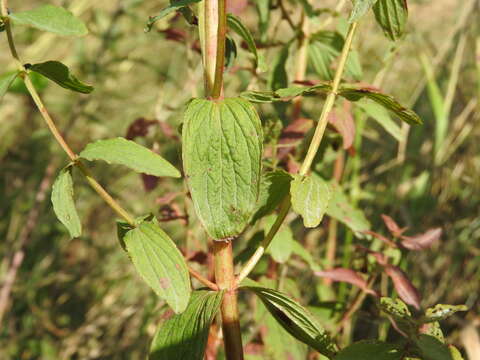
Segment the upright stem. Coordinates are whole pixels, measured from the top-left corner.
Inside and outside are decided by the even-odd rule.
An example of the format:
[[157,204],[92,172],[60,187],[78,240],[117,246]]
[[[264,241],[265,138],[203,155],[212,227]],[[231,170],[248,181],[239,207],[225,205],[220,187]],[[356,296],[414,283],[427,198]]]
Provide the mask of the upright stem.
[[214,241],[213,247],[215,259],[215,276],[218,287],[225,292],[221,306],[222,321],[222,325],[226,357],[229,360],[243,360],[243,350],[239,320],[237,298],[236,282],[234,272],[232,249],[232,242]]
[[[325,102],[313,137],[302,165],[299,171],[299,175],[303,176],[307,174],[310,169],[311,165],[320,145],[326,127],[328,122],[328,116],[334,105],[340,83],[356,29],[357,23],[355,22],[350,24],[348,32],[340,58],[339,62],[332,85],[332,89]],[[248,276],[262,256],[282,224],[287,215],[291,205],[289,197],[286,197],[281,204],[278,216],[274,224],[265,238],[252,256],[247,262],[237,277],[237,283],[239,283]]]

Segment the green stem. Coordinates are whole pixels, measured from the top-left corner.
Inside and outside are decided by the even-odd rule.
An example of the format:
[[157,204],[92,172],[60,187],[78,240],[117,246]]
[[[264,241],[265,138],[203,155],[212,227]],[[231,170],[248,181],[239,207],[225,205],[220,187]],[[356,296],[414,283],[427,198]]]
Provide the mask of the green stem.
[[[355,22],[350,24],[348,32],[340,58],[339,62],[332,85],[332,89],[327,98],[323,107],[316,129],[305,158],[299,171],[299,175],[304,176],[308,173],[314,158],[317,152],[324,134],[328,121],[328,116],[334,105],[340,83],[356,29],[357,23]],[[274,224],[265,238],[252,256],[247,262],[237,277],[237,285],[248,276],[260,259],[280,228],[288,213],[290,208],[290,198],[286,197],[282,202],[278,216]]]
[[213,248],[215,259],[215,274],[216,282],[219,288],[225,291],[221,306],[222,322],[225,350],[227,360],[243,360],[243,350],[241,334],[238,311],[237,296],[237,290],[234,272],[232,249],[232,242],[214,241]]

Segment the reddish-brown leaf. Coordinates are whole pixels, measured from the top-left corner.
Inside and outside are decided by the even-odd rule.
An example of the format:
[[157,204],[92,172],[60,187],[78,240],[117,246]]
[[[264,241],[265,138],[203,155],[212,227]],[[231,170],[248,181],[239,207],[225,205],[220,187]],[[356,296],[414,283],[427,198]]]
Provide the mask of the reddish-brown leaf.
[[401,243],[403,247],[410,250],[417,251],[423,250],[429,248],[436,242],[439,240],[442,234],[442,228],[433,228],[422,234],[418,235],[412,237],[402,236],[402,241]]
[[148,120],[142,117],[141,117],[132,122],[127,130],[126,139],[131,140],[135,138],[136,137],[145,137],[148,133],[148,129],[152,126],[158,123],[157,122],[156,120]]
[[380,240],[389,246],[397,248],[395,247],[397,247],[396,243],[384,236],[380,234],[369,230],[366,230],[362,232],[369,235],[370,235]]
[[144,190],[147,192],[149,192],[156,188],[156,187],[158,184],[159,178],[156,176],[145,174],[141,174],[142,182],[143,182]]
[[400,298],[406,303],[414,307],[418,310],[420,309],[420,303],[421,299],[418,291],[413,285],[406,275],[399,267],[387,264],[384,268],[387,275],[391,278],[395,288]]
[[332,280],[336,282],[346,282],[358,287],[366,292],[376,296],[376,292],[368,287],[367,281],[358,273],[350,269],[344,268],[335,268],[329,270],[319,271],[315,272],[315,276],[316,275],[323,278],[327,278]]
[[400,228],[393,218],[390,217],[390,216],[383,214],[381,216],[385,224],[390,232],[396,237],[400,236],[406,229],[407,228]]
[[299,142],[301,142],[305,135],[313,126],[313,120],[305,118],[297,118],[291,123],[283,129],[278,142],[278,145],[282,145],[278,149],[277,154],[278,158],[282,160],[291,152],[293,151]]
[[345,100],[344,104],[343,109],[336,109],[330,112],[328,119],[329,122],[334,128],[342,137],[343,141],[343,147],[345,150],[351,148],[353,145],[355,134],[355,125],[354,120],[351,113],[351,103]]

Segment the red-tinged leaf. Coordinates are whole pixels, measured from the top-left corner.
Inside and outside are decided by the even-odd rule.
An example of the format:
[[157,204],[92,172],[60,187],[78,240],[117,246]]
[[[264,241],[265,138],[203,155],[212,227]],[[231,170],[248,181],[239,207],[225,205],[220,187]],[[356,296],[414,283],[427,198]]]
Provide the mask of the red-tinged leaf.
[[373,256],[376,260],[379,265],[383,266],[387,266],[388,264],[387,257],[383,254],[379,252],[374,251],[360,245],[356,245],[356,248],[365,252]]
[[279,147],[277,153],[278,158],[282,160],[297,147],[298,143],[304,139],[306,133],[312,128],[314,123],[313,120],[305,118],[297,118],[291,123],[283,129],[278,142]]
[[327,278],[332,280],[336,282],[346,282],[358,287],[366,292],[375,296],[377,296],[376,292],[368,287],[367,281],[358,273],[350,269],[344,268],[335,268],[329,270],[319,271],[315,272],[315,276],[316,275],[323,278]]
[[355,134],[355,125],[354,120],[351,113],[351,103],[346,101],[345,100],[343,109],[337,109],[330,112],[328,120],[329,122],[342,137],[343,141],[343,148],[346,150],[352,147],[354,142]]
[[369,235],[370,235],[380,240],[389,246],[396,248],[398,248],[397,247],[396,243],[384,236],[378,233],[368,230],[362,232]]
[[163,195],[163,196],[156,198],[155,203],[161,205],[170,204],[176,197],[182,194],[181,192],[172,192],[168,193]]
[[421,299],[417,289],[413,285],[404,272],[399,268],[395,266],[387,264],[384,268],[387,275],[391,278],[395,288],[400,298],[406,303],[414,307],[418,310],[420,309],[420,303]]
[[145,137],[148,133],[148,129],[152,126],[158,123],[157,121],[153,120],[148,120],[143,117],[141,117],[132,122],[127,130],[126,139],[131,140],[132,140],[136,137]]
[[159,177],[151,175],[145,174],[141,174],[142,182],[143,182],[144,190],[147,192],[149,192],[153,190],[157,187],[159,179]]
[[396,237],[400,236],[406,229],[407,228],[400,228],[393,218],[390,217],[390,216],[383,214],[381,216],[385,224],[390,232]]
[[402,236],[402,241],[401,243],[404,248],[415,251],[420,251],[429,248],[436,242],[439,240],[442,234],[442,228],[435,228],[431,229],[424,233],[413,237]]

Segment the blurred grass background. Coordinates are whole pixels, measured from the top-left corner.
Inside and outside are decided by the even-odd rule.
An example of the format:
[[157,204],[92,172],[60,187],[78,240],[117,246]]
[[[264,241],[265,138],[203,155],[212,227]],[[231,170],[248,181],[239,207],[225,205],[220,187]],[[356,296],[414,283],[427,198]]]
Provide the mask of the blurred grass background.
[[[380,214],[387,213],[417,233],[438,225],[444,229],[442,240],[432,250],[408,255],[408,273],[422,293],[424,303],[466,303],[473,308],[467,315],[455,318],[445,324],[450,341],[461,345],[478,338],[478,295],[480,284],[480,37],[478,1],[432,0],[409,0],[410,14],[407,38],[393,48],[370,17],[362,21],[355,47],[359,51],[366,83],[380,82],[383,90],[412,106],[424,119],[425,125],[411,129],[403,126],[400,144],[372,121],[366,122],[361,150],[357,153],[358,177],[352,178],[353,166],[347,167],[346,188],[351,190],[375,229],[382,228]],[[0,359],[143,359],[164,306],[136,275],[128,259],[117,244],[113,212],[92,192],[81,177],[75,178],[76,203],[84,225],[83,236],[70,241],[67,232],[55,218],[49,200],[52,178],[68,161],[46,129],[32,102],[19,85],[5,96],[0,108],[0,282],[4,288],[11,276],[12,262],[23,256],[6,303],[0,304],[3,317],[0,328]],[[92,140],[126,135],[130,125],[139,118],[156,120],[146,135],[135,140],[152,148],[180,167],[180,145],[176,139],[184,103],[192,96],[201,96],[203,84],[200,55],[195,51],[196,31],[179,19],[162,21],[147,35],[143,31],[146,20],[166,5],[166,1],[78,1],[52,1],[68,8],[85,21],[91,31],[88,36],[78,39],[65,39],[26,28],[14,27],[15,38],[23,61],[31,63],[60,59],[80,78],[96,87],[90,96],[67,92],[51,84],[40,85],[45,103],[74,150],[79,151]],[[150,212],[162,217],[162,199],[166,195],[178,192],[180,200],[185,191],[182,181],[163,179],[152,191],[146,191],[141,176],[122,168],[96,163],[91,167],[97,177],[126,208],[138,215]],[[434,162],[434,135],[438,119],[427,76],[429,68],[442,94],[447,94],[453,73],[459,76],[450,95],[452,104],[447,133],[442,148],[451,149]],[[164,222],[164,229],[189,253],[207,249],[205,236],[190,212],[188,227],[183,220]],[[248,87],[265,87],[266,73],[251,81],[247,71],[240,70],[249,55],[239,48],[238,68],[232,68],[226,76],[226,94],[232,96]],[[5,38],[1,33],[0,61],[2,72],[13,68]],[[241,17],[257,37],[257,17],[253,6],[247,6]],[[29,9],[45,2],[11,0],[9,5],[14,12]],[[186,35],[179,42],[167,40],[169,21]],[[305,107],[313,119],[321,112],[318,101],[307,99]],[[261,50],[270,64],[276,49]],[[317,7],[334,7],[336,1],[322,1]],[[455,57],[461,49],[461,63],[455,66]],[[297,2],[286,3],[289,9],[298,9]],[[286,68],[293,68],[293,55]],[[283,22],[278,31],[288,31]],[[429,61],[422,65],[421,54]]]

